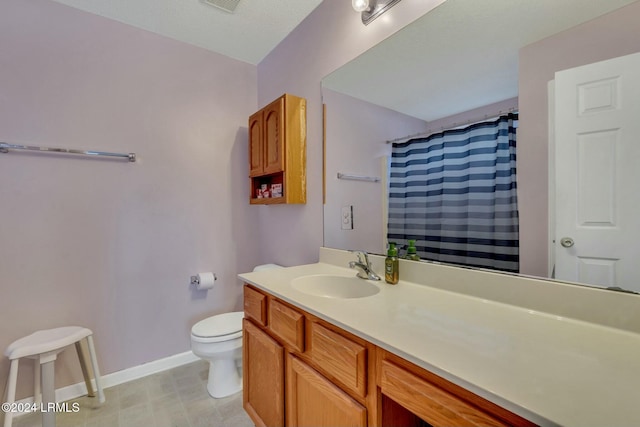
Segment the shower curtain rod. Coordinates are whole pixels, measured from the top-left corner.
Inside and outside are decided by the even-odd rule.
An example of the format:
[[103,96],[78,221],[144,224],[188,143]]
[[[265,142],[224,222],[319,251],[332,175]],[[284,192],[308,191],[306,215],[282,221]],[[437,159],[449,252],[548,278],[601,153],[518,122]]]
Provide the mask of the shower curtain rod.
[[136,161],[136,153],[115,153],[91,150],[81,150],[61,148],[45,147],[21,145],[2,142],[0,142],[0,153],[8,153],[10,149],[13,150],[25,150],[43,152],[59,153],[74,154],[92,156],[101,156],[123,158],[127,158],[131,163]]
[[449,124],[441,126],[437,129],[428,128],[427,131],[401,137],[386,141],[387,144],[392,143],[405,142],[411,139],[419,137],[425,137],[440,132],[462,126],[477,123],[501,116],[501,115],[519,111],[517,107],[513,107],[505,110],[500,110],[493,114],[487,114],[458,122],[454,121]]

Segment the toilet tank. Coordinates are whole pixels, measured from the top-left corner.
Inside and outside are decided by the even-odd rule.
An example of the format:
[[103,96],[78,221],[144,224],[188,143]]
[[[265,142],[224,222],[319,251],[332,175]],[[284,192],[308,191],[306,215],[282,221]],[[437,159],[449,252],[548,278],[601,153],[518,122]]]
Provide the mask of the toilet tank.
[[264,270],[273,269],[283,268],[282,266],[275,264],[261,264],[263,265],[258,265],[252,270],[255,272]]

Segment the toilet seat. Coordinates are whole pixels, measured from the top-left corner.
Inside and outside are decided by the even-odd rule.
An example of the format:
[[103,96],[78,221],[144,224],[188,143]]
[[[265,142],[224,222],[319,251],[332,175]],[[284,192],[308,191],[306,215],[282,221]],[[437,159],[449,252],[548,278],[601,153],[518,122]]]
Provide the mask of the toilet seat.
[[199,342],[209,343],[227,341],[242,337],[242,320],[244,316],[244,311],[219,314],[202,320],[198,322],[193,326],[191,331],[192,339]]

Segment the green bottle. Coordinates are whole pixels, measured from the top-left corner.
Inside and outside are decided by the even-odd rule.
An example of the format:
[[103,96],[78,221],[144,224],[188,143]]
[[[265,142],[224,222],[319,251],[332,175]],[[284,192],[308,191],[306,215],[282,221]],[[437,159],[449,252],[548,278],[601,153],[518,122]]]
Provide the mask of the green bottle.
[[415,246],[415,240],[408,240],[409,245],[407,249],[406,259],[417,261],[421,260],[420,259],[419,255],[417,254],[417,250]]
[[399,268],[398,251],[395,243],[390,242],[389,247],[385,261],[385,281],[390,284],[397,284],[399,280]]

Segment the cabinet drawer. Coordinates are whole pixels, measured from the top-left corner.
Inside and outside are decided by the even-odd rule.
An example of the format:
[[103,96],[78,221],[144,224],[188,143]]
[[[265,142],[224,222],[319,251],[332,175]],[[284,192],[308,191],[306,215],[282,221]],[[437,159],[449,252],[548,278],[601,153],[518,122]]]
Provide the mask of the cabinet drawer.
[[504,426],[509,424],[504,423],[463,400],[451,394],[430,382],[384,359],[381,364],[381,377],[380,386],[382,394],[390,398],[434,427],[443,426],[461,425]]
[[262,326],[266,326],[267,318],[267,312],[266,308],[267,304],[267,297],[262,293],[246,285],[244,287],[244,307],[245,317],[249,317]]
[[351,340],[338,333],[327,328],[319,323],[313,322],[311,326],[311,334],[310,341],[311,357],[314,363],[327,373],[343,384],[349,390],[362,397],[366,397],[367,357],[367,351],[366,347]]
[[274,299],[269,302],[268,315],[268,321],[270,330],[292,348],[300,352],[304,352],[304,331],[305,319],[303,314],[292,308]]

